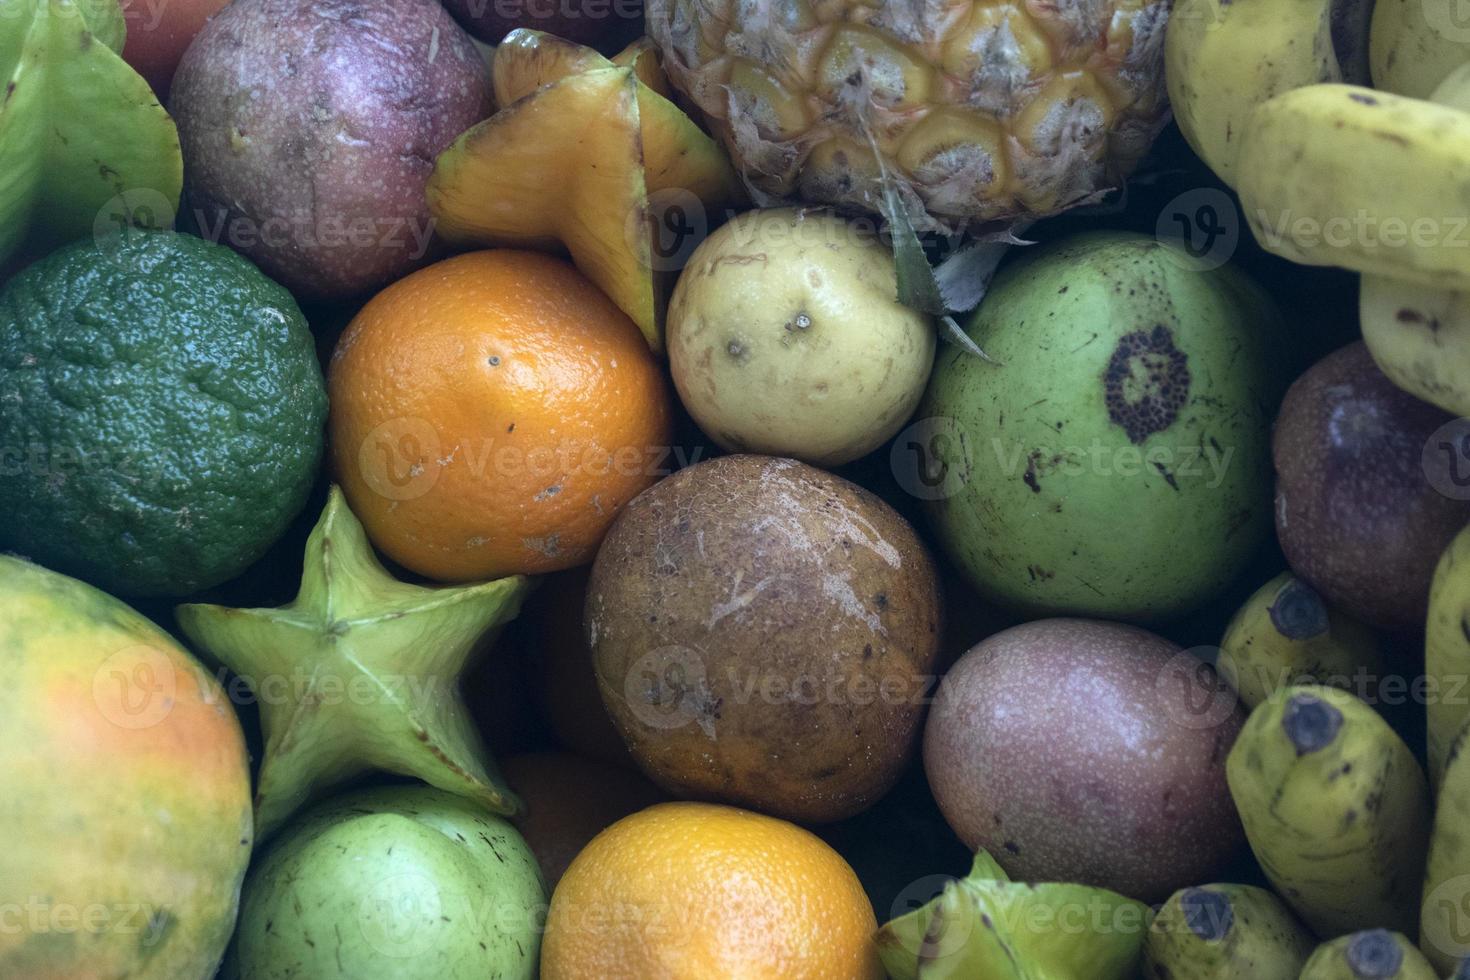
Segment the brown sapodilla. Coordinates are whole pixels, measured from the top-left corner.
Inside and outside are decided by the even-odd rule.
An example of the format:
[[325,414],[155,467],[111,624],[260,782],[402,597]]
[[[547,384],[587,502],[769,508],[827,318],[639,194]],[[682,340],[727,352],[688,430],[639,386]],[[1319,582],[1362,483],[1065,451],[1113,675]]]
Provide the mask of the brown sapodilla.
[[653,780],[677,795],[728,802],[804,822],[831,822],[863,810],[890,788],[914,749],[938,649],[940,604],[934,565],[912,527],[870,492],[812,467],[788,459],[742,455],[719,458],[681,471],[649,489],[627,506],[600,548],[590,581],[585,620],[602,697],[637,762]]

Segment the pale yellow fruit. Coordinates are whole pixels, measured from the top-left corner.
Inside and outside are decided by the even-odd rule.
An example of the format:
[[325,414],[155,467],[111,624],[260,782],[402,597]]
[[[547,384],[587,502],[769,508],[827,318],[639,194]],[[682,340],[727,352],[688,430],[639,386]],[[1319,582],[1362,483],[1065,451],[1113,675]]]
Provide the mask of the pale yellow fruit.
[[1245,216],[1258,242],[1268,251],[1300,264],[1337,266],[1452,290],[1470,290],[1470,114],[1455,108],[1349,85],[1323,84],[1296,89],[1260,105],[1252,115],[1238,158],[1237,186]]
[[682,401],[700,427],[726,449],[797,458],[827,467],[862,457],[893,436],[912,413],[923,392],[934,358],[935,331],[930,318],[898,303],[896,297],[893,257],[868,225],[847,221],[826,212],[779,209],[748,212],[725,225],[696,248],[676,287],[669,307],[668,344],[672,373]]
[[1417,98],[1428,98],[1452,70],[1470,61],[1470,21],[1462,12],[1462,0],[1378,0],[1374,11],[1371,34],[1372,75],[1375,87],[1401,95]]

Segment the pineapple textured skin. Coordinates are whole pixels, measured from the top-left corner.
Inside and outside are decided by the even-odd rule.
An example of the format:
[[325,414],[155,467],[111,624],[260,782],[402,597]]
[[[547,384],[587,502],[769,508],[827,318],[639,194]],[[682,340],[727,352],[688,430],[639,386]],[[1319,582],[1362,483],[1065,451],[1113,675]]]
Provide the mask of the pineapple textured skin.
[[1058,213],[1124,181],[1169,118],[1163,71],[1163,46],[1170,4],[1163,0],[646,0],[647,22],[671,81],[702,111],[761,204],[805,201],[882,214],[884,182],[898,193],[911,221],[921,230],[949,231],[997,222],[1010,224]]

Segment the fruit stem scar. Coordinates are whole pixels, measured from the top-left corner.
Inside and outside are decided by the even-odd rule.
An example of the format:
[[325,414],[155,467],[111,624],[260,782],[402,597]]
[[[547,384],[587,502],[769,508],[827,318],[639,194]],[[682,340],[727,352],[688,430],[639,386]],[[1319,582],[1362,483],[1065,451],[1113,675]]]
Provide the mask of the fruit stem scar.
[[1281,723],[1284,732],[1294,747],[1298,757],[1321,750],[1333,742],[1341,727],[1343,716],[1337,708],[1310,694],[1299,694],[1290,700],[1283,715]]
[[1216,942],[1228,935],[1233,925],[1234,913],[1228,897],[1219,893],[1200,888],[1193,888],[1185,891],[1180,897],[1180,905],[1184,914],[1185,922],[1190,931],[1200,939],[1207,942]]
[[1285,638],[1297,641],[1308,640],[1326,633],[1329,627],[1328,613],[1324,602],[1316,591],[1300,580],[1294,578],[1282,586],[1269,609],[1269,615],[1274,628]]

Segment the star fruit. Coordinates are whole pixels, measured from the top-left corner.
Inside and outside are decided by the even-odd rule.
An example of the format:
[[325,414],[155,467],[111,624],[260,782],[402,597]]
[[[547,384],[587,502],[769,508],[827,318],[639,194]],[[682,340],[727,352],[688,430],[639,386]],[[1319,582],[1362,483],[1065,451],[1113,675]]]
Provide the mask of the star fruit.
[[178,202],[183,166],[175,126],[147,82],[120,57],[126,30],[122,11],[116,0],[0,0],[0,264],[25,244],[29,252],[41,252],[63,242],[136,224],[162,228],[171,225]]
[[277,829],[301,806],[354,777],[375,770],[416,777],[437,788],[464,796],[501,815],[513,815],[521,808],[487,754],[459,691],[459,677],[475,653],[485,651],[494,631],[517,614],[530,582],[523,575],[463,586],[424,587],[396,580],[378,561],[360,524],[336,486],[306,546],[300,590],[294,602],[280,608],[242,609],[203,604],[182,604],[177,610],[178,623],[197,649],[221,662],[250,686],[259,704],[266,743],[255,799],[256,825],[262,839]]
[[523,29],[512,32],[497,49],[492,71],[499,112],[465,132],[437,158],[426,192],[438,235],[457,244],[565,250],[579,270],[600,288],[640,327],[653,350],[662,351],[666,301],[682,256],[692,249],[717,213],[744,200],[744,188],[723,149],[666,96],[667,83],[649,46],[636,44],[613,59],[553,36]]
[[1137,975],[1143,944],[1150,920],[1150,909],[1141,903],[1107,890],[1072,883],[1014,883],[986,851],[977,852],[969,878],[948,882],[941,895],[919,909],[886,923],[878,932],[877,943],[884,967],[895,980],[957,980],[982,977],[988,980],[1127,980]]

